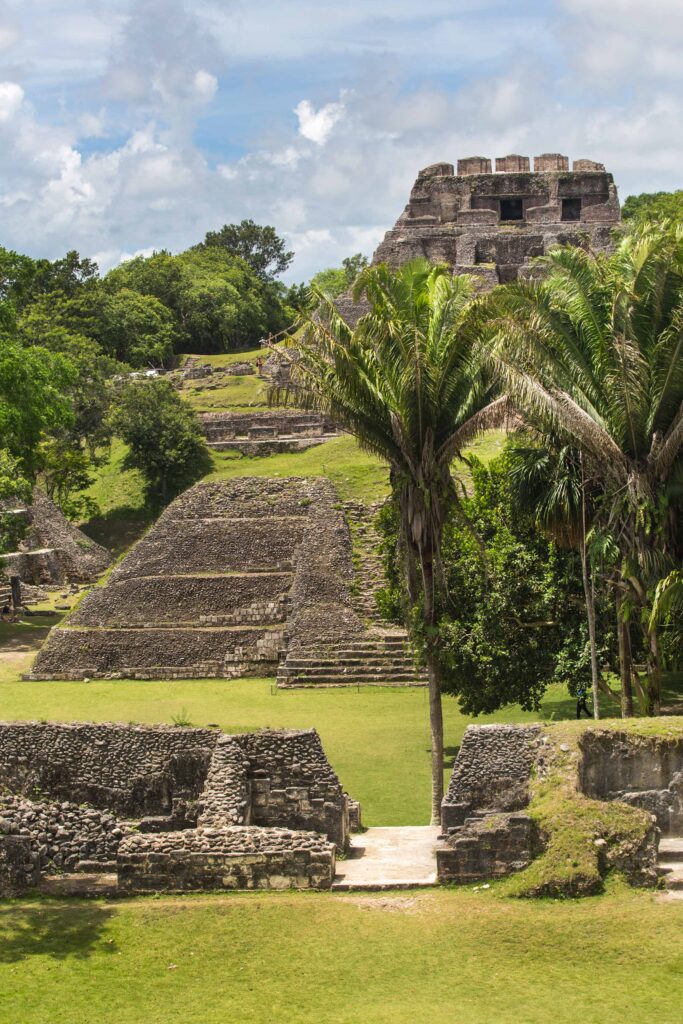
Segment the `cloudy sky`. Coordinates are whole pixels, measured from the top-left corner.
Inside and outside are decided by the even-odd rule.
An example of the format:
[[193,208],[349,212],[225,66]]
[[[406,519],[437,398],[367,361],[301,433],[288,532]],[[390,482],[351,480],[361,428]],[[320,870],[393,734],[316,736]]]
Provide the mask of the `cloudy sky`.
[[454,162],[459,156],[556,151],[603,161],[615,176],[621,194],[683,187],[683,1],[675,0],[351,0],[145,0],[0,0],[0,245],[53,259],[72,247],[98,259],[103,270],[132,254],[160,248],[179,250],[201,239],[207,230],[246,217],[275,225],[298,254],[288,279],[300,280],[358,250],[369,253],[403,208],[418,168],[437,161]]

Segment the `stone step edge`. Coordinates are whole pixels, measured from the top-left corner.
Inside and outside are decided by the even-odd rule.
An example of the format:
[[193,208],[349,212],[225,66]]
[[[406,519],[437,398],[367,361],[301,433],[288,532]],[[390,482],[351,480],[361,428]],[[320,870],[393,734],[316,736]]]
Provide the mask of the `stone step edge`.
[[278,678],[277,689],[326,689],[341,688],[353,686],[364,687],[407,688],[424,688],[428,686],[428,682],[410,681],[401,681],[393,682],[383,679],[348,680],[344,682],[339,681],[333,682],[315,682],[311,681],[294,683],[290,681],[283,683]]

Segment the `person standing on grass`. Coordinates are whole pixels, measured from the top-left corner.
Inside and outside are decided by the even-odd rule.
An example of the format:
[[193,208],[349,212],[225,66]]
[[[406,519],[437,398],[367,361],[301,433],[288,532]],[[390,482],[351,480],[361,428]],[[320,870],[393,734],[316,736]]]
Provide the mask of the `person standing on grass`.
[[592,714],[587,704],[587,692],[585,684],[582,682],[578,684],[577,693],[577,697],[576,716],[577,720],[580,719],[582,710],[588,718],[593,718]]

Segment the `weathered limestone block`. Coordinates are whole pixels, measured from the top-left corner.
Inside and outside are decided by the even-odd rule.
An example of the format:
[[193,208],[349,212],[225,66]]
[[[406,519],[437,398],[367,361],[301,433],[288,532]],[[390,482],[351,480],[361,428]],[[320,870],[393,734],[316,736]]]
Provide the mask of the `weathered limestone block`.
[[569,161],[567,156],[557,153],[547,153],[534,157],[534,173],[543,173],[557,171],[568,171],[569,167]]
[[492,169],[491,159],[482,157],[476,156],[466,158],[458,159],[457,164],[457,172],[458,176],[462,176],[480,174],[490,174]]
[[638,736],[616,730],[591,729],[582,734],[580,744],[582,757],[579,774],[579,782],[582,792],[597,799],[618,800],[646,810],[655,816],[659,828],[666,834],[681,834],[683,830],[683,740],[675,738]]
[[598,162],[586,159],[575,159],[572,164],[572,170],[575,172],[605,172],[605,165]]
[[497,173],[517,173],[530,171],[530,162],[529,157],[511,154],[504,157],[497,157],[495,160],[495,169]]
[[220,889],[281,889],[330,888],[335,873],[335,846],[320,835],[283,829],[232,826],[220,828],[206,828],[154,835],[130,835],[119,846],[117,865],[119,888],[126,892],[209,890]]
[[540,850],[541,842],[533,822],[527,815],[519,813],[497,813],[478,818],[467,818],[462,826],[453,828],[448,832],[444,845],[437,849],[437,874],[440,882],[471,883],[504,876],[526,867]]

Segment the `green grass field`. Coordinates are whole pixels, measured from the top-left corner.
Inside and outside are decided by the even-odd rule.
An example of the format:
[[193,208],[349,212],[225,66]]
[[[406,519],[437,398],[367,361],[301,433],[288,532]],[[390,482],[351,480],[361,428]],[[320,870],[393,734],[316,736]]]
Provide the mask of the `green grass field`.
[[366,896],[317,894],[224,895],[105,902],[47,901],[0,906],[0,1018],[4,1024],[297,1024],[543,1024],[680,1024],[683,906],[659,903],[652,895],[626,891],[620,885],[607,895],[579,902],[497,900],[495,892],[443,891]]
[[[449,1024],[455,1017],[466,1024],[546,1024],[584,1024],[679,1024],[683,937],[683,903],[665,902],[655,894],[631,891],[615,878],[603,896],[576,901],[520,900],[503,897],[498,886],[476,892],[470,888],[360,895],[304,893],[226,894],[138,898],[119,901],[39,899],[0,903],[0,1021],[4,1024],[266,1024],[276,1020],[304,1024]],[[316,726],[345,787],[362,802],[366,824],[424,823],[429,813],[429,773],[426,690],[364,689],[277,692],[272,680],[64,683],[19,681],[46,629],[47,620],[7,627],[0,662],[0,718],[169,722],[178,714],[198,725],[216,723],[226,730]],[[549,688],[539,716],[511,707],[482,722],[571,719],[574,704],[560,687]],[[459,713],[456,700],[445,698],[447,773],[469,719]]]

